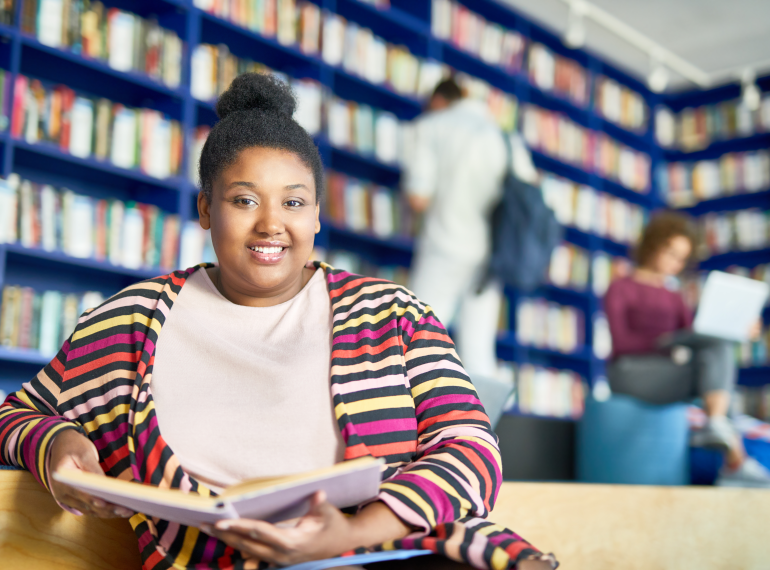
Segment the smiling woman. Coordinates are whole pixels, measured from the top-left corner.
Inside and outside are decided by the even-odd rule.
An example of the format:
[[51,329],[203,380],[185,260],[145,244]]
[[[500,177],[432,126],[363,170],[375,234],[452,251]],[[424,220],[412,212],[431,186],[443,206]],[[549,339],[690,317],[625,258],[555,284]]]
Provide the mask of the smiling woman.
[[[322,163],[311,138],[291,117],[296,105],[289,87],[270,75],[246,74],[236,79],[216,106],[220,119],[205,144],[200,161],[201,190],[198,201],[201,225],[210,230],[219,265],[202,265],[133,285],[82,316],[75,331],[51,363],[0,407],[0,462],[29,469],[66,509],[98,516],[131,516],[145,569],[188,568],[254,568],[299,563],[361,550],[426,549],[435,552],[430,568],[546,569],[557,566],[552,555],[542,554],[510,530],[485,520],[494,504],[502,478],[497,440],[448,334],[429,307],[399,285],[307,262],[318,230]],[[199,529],[128,512],[51,480],[50,473],[65,467],[207,495],[245,479],[298,473],[369,455],[386,459],[379,496],[346,516],[317,493],[307,514],[290,526],[238,519]]]

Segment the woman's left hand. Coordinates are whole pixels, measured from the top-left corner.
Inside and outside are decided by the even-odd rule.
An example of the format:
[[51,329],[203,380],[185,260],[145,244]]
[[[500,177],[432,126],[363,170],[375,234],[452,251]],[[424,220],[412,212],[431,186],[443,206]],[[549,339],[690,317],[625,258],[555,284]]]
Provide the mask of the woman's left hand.
[[283,528],[264,521],[245,519],[230,519],[217,522],[214,527],[204,526],[202,530],[240,551],[246,558],[253,558],[276,565],[282,566],[337,556],[347,551],[357,547],[351,521],[341,511],[327,501],[324,493],[320,491],[312,495],[310,509],[307,514],[300,518],[295,527]]
[[753,324],[749,330],[749,340],[755,341],[760,338],[762,333],[763,321],[760,319]]

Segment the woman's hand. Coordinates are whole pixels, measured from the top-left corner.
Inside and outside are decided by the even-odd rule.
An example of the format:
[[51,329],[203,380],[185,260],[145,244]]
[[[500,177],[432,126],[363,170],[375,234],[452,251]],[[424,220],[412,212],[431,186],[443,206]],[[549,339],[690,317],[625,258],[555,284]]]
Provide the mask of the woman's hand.
[[749,332],[749,339],[753,341],[759,340],[761,336],[762,332],[763,323],[761,319],[759,319],[750,327]]
[[[54,473],[60,469],[74,469],[106,476],[99,465],[97,449],[89,439],[76,431],[68,429],[56,435],[51,447],[49,467],[50,473]],[[93,515],[102,518],[127,518],[133,515],[132,511],[124,507],[115,505],[89,495],[51,478],[50,483],[52,495],[61,506],[75,510],[79,514]]]
[[263,521],[244,519],[235,519],[220,521],[214,527],[204,526],[203,531],[218,538],[239,551],[248,558],[253,558],[276,565],[282,566],[333,557],[362,546],[370,546],[406,536],[411,531],[385,504],[376,502],[369,505],[353,517],[348,517],[326,500],[325,493],[319,491],[312,496],[309,512],[298,520],[296,527],[284,528]]

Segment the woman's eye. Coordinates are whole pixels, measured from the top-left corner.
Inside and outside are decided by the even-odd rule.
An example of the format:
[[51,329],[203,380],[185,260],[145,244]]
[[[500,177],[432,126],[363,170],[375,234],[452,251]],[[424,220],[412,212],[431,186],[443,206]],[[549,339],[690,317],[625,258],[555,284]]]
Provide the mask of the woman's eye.
[[256,205],[255,201],[249,198],[240,198],[236,200],[237,204],[245,206],[249,206]]
[[302,206],[304,204],[298,200],[288,200],[285,204],[290,207],[294,207],[293,208]]

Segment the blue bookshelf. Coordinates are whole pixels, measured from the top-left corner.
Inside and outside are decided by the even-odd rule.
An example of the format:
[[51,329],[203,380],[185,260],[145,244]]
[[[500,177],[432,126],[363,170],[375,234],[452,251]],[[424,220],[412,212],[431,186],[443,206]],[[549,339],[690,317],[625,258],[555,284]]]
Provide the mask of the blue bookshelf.
[[[182,123],[188,145],[195,127],[216,121],[213,103],[195,100],[190,93],[190,54],[197,43],[226,44],[233,55],[256,60],[293,77],[315,79],[339,97],[390,111],[406,121],[421,113],[423,102],[326,64],[318,58],[195,8],[191,0],[104,0],[104,5],[156,17],[162,26],[175,30],[187,45],[183,61],[182,85],[174,90],[139,73],[115,71],[104,62],[86,58],[70,51],[48,47],[20,31],[19,17],[22,0],[18,0],[15,26],[0,26],[0,66],[12,73],[29,75],[53,83],[65,83],[77,89],[130,105],[158,109]],[[681,155],[656,147],[651,120],[643,132],[633,132],[606,120],[593,111],[593,95],[584,107],[531,85],[524,73],[510,74],[430,35],[430,1],[392,0],[389,9],[380,9],[358,0],[313,0],[322,7],[370,29],[390,42],[405,45],[417,56],[436,59],[514,95],[521,103],[531,103],[566,115],[583,127],[606,133],[622,144],[649,154],[655,164]],[[53,146],[13,139],[1,132],[2,176],[15,172],[34,181],[67,187],[97,197],[114,197],[153,204],[166,211],[179,214],[183,222],[197,217],[194,202],[196,187],[186,178],[188,154],[185,150],[180,176],[159,180],[136,170],[127,170],[102,161],[74,157]],[[157,268],[127,269],[99,261],[73,258],[62,254],[9,244],[0,246],[0,284],[18,284],[65,290],[97,289],[109,294],[134,281],[165,272]],[[650,93],[641,81],[624,73],[594,53],[566,48],[557,35],[495,0],[460,0],[470,9],[551,49],[554,53],[577,60],[592,76],[605,75],[641,94],[651,110],[659,102],[682,107],[701,94],[677,95],[671,99]],[[592,356],[592,322],[602,303],[591,290],[577,291],[546,285],[533,294],[563,304],[577,307],[585,313],[585,346],[573,355],[518,345],[513,331],[501,337],[498,347],[501,358],[574,370],[590,381],[603,373],[603,363]],[[397,237],[386,239],[356,233],[325,221],[317,243],[324,248],[349,250],[376,264],[410,265],[413,248],[412,240]],[[399,185],[400,168],[351,151],[334,147],[321,135],[316,140],[325,163],[330,169],[392,187]],[[637,193],[617,183],[539,152],[532,152],[537,167],[619,197],[650,210],[661,205],[654,186],[648,194]],[[35,372],[45,360],[23,351],[0,349],[0,390]],[[614,256],[628,256],[628,246],[568,227],[566,240],[590,252],[604,251]],[[764,135],[741,141],[718,142],[700,153],[706,156],[747,146],[768,145],[768,137]],[[770,250],[725,256],[711,262],[732,264],[741,254],[749,260],[770,258]],[[769,192],[721,199],[735,201],[735,208],[747,207],[741,199],[760,200],[770,197]],[[734,86],[712,97],[733,97]]]

